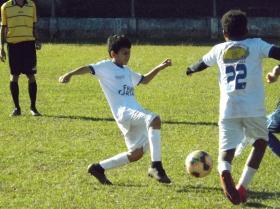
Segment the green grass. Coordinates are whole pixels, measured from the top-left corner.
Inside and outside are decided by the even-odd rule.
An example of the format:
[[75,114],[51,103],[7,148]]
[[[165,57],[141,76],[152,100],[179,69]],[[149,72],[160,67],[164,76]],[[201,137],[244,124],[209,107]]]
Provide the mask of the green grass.
[[[185,67],[196,61],[209,50],[209,46],[191,46],[186,45],[166,46],[138,45],[133,47],[129,66],[136,71],[145,73],[166,58],[172,58],[174,66],[164,71],[147,86],[139,86],[136,91],[138,101],[146,108],[158,113],[163,120],[162,131],[162,146],[163,162],[174,183],[169,186],[162,185],[147,177],[147,170],[150,163],[149,153],[138,162],[107,172],[109,179],[115,184],[111,186],[102,186],[86,172],[87,165],[126,150],[122,136],[113,119],[111,113],[97,80],[89,75],[77,76],[67,85],[58,84],[58,77],[71,69],[107,58],[106,45],[45,44],[38,54],[38,108],[45,116],[35,118],[29,115],[29,101],[26,78],[22,76],[20,80],[20,99],[23,115],[16,118],[10,118],[9,114],[13,107],[9,91],[9,72],[7,64],[1,64],[0,90],[0,208],[8,209],[13,208],[65,208],[70,209],[83,208],[118,209],[137,208],[150,209],[162,208],[166,209],[187,208],[280,208],[280,160],[268,150],[259,171],[255,176],[250,186],[250,197],[247,204],[234,207],[226,200],[221,191],[217,172],[218,136],[217,122],[218,118],[219,89],[217,79],[217,69],[213,67],[191,77],[185,77]],[[192,178],[184,172],[184,161],[187,153],[200,148],[210,153],[214,162],[214,168],[210,175],[201,179]],[[266,104],[268,111],[272,111],[278,99],[279,93],[279,84],[266,85]],[[249,148],[233,162],[233,179],[238,180],[249,152]],[[267,59],[264,63],[264,69],[267,73],[277,62]]]

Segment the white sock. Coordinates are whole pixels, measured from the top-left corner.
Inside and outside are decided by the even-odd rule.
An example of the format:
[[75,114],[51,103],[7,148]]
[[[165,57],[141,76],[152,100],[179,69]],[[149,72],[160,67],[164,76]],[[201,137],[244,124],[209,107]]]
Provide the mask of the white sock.
[[149,147],[150,147],[151,159],[152,162],[157,161],[161,161],[161,142],[160,133],[160,129],[153,129],[151,126],[148,131]]
[[101,167],[105,170],[114,168],[122,166],[129,163],[128,156],[127,157],[127,152],[124,152],[107,159],[100,162]]
[[222,172],[226,170],[230,172],[231,170],[231,164],[229,162],[225,161],[222,161],[222,160],[218,162],[218,171],[221,176]]
[[246,165],[243,170],[241,177],[240,176],[239,182],[238,184],[243,186],[243,187],[247,188],[248,185],[253,177],[257,170],[258,169],[255,169]]

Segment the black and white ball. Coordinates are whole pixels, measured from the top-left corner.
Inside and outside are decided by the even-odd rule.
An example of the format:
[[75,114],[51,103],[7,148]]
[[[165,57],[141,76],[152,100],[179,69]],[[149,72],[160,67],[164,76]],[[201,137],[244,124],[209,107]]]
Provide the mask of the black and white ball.
[[193,176],[198,178],[207,176],[211,171],[213,166],[212,160],[210,156],[207,152],[199,150],[197,150],[192,152],[187,156],[187,157],[185,161],[185,166],[187,173]]

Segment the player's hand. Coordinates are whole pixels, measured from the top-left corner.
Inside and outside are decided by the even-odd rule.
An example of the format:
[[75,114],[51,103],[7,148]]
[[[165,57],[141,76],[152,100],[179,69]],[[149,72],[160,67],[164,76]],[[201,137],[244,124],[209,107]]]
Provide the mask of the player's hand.
[[40,50],[42,48],[42,44],[38,41],[37,42],[36,40],[35,45],[36,50]]
[[266,75],[266,79],[268,83],[272,83],[276,81],[277,81],[278,77],[276,76],[271,72],[270,72]]
[[4,62],[5,62],[6,58],[6,53],[4,49],[5,48],[1,48],[0,57],[1,61]]
[[64,75],[59,77],[59,82],[62,83],[68,83],[70,80],[71,79],[71,75],[70,74],[66,74]]
[[167,59],[163,61],[158,67],[163,69],[167,67],[172,66],[172,60],[171,59]]
[[266,76],[266,79],[268,83],[272,83],[277,81],[278,77],[279,77],[280,69],[279,65],[277,66],[275,66],[272,71],[273,72],[269,72]]

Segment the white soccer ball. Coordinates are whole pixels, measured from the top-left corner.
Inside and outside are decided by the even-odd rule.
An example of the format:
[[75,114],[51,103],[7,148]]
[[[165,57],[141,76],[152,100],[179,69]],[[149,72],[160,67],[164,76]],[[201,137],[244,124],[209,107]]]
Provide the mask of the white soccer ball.
[[188,155],[185,161],[185,166],[187,173],[193,176],[198,178],[207,176],[211,171],[213,166],[212,160],[210,156],[207,152],[199,150],[195,150],[197,151],[194,151],[189,154]]

